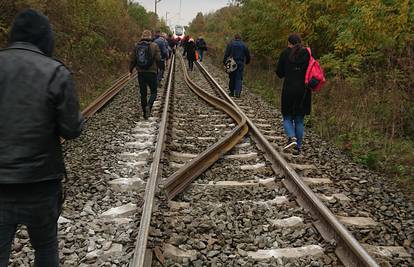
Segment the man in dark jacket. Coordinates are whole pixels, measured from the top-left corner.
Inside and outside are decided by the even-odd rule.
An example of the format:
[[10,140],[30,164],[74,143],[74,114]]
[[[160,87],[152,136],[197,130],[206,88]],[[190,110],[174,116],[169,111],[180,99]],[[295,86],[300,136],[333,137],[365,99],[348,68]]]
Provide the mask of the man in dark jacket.
[[168,52],[168,44],[164,37],[162,36],[160,31],[158,29],[155,33],[155,36],[154,41],[158,46],[160,50],[161,56],[161,61],[159,65],[157,76],[158,86],[160,87],[162,86],[161,82],[163,78],[165,69],[165,65],[169,55]]
[[207,45],[204,39],[200,36],[197,40],[196,43],[196,47],[198,54],[199,61],[202,62],[203,58],[203,55],[206,50],[207,52]]
[[7,267],[11,246],[18,224],[26,225],[35,254],[35,266],[59,266],[57,234],[57,221],[61,210],[62,200],[62,186],[61,181],[65,173],[64,162],[59,136],[69,139],[79,137],[83,126],[83,119],[79,111],[79,104],[71,74],[62,63],[51,58],[54,46],[53,33],[47,17],[32,9],[28,9],[18,14],[11,29],[9,47],[0,51],[0,245],[0,267]]
[[223,64],[226,64],[227,60],[231,57],[234,59],[237,64],[237,69],[229,74],[229,86],[230,96],[235,96],[239,98],[241,94],[242,88],[242,82],[243,78],[244,64],[249,64],[250,60],[250,54],[248,49],[244,42],[241,39],[240,35],[236,34],[234,40],[227,45],[223,61]]
[[[150,115],[152,107],[157,95],[157,74],[158,68],[156,67],[163,63],[161,63],[161,59],[159,46],[154,42],[152,42],[152,38],[150,30],[144,30],[141,39],[136,46],[132,55],[130,64],[129,69],[131,75],[135,67],[138,73],[138,79],[140,90],[141,101],[141,105],[143,112],[143,116],[146,121]],[[141,66],[136,52],[139,47],[144,45],[148,46],[151,60],[149,66]],[[149,87],[151,94],[149,100],[147,102],[147,87]]]

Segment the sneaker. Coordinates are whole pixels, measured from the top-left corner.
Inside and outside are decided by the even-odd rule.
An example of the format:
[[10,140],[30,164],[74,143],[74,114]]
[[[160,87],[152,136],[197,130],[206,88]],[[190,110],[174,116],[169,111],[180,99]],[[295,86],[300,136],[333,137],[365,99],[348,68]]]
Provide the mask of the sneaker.
[[300,155],[301,154],[301,150],[297,149],[291,154],[295,157],[296,157]]
[[296,138],[294,137],[288,139],[288,143],[282,150],[282,151],[286,151],[288,149],[293,148],[297,146]]

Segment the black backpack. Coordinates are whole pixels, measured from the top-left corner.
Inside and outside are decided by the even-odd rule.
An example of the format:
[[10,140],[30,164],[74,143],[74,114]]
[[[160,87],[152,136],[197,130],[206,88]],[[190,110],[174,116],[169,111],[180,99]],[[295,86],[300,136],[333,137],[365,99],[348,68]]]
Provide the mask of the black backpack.
[[137,66],[142,69],[147,69],[151,67],[153,63],[153,58],[151,53],[150,46],[151,43],[147,41],[142,41],[138,43],[136,49],[136,58]]

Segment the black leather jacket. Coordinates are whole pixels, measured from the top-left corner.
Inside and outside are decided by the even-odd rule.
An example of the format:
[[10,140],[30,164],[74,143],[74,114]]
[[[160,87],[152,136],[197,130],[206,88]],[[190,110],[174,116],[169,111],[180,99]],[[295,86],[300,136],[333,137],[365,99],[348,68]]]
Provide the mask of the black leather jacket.
[[38,48],[30,43],[16,42],[6,49],[0,51],[0,184],[13,184],[32,183],[57,179],[61,179],[65,171],[59,136],[71,139],[79,136],[83,127],[83,119],[79,110],[79,102],[74,88],[74,84],[70,73],[63,64],[47,56]]

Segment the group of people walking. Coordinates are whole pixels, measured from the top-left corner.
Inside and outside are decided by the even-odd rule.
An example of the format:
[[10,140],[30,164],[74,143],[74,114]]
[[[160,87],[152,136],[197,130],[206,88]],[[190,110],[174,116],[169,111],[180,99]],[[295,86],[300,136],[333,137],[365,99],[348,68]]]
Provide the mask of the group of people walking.
[[[27,9],[17,15],[11,29],[8,48],[0,50],[0,246],[0,267],[7,267],[11,246],[18,224],[27,225],[31,243],[35,251],[35,266],[59,266],[57,231],[57,222],[62,206],[63,199],[62,178],[66,176],[60,138],[71,139],[78,137],[83,129],[84,121],[79,110],[79,100],[76,94],[71,74],[64,64],[52,58],[54,43],[54,33],[47,17],[32,9]],[[276,70],[277,75],[284,80],[282,91],[282,106],[283,124],[289,142],[284,149],[295,148],[294,154],[299,154],[302,149],[304,130],[304,116],[311,113],[311,92],[305,84],[305,77],[311,56],[310,51],[303,47],[300,35],[293,34],[288,37],[288,46],[280,55]],[[131,75],[135,68],[138,73],[138,79],[144,118],[148,119],[157,94],[157,88],[162,79],[166,61],[175,51],[177,44],[171,37],[156,31],[153,37],[151,30],[144,30],[133,51],[129,68]],[[223,63],[229,64],[229,96],[241,97],[244,65],[250,63],[250,52],[238,33],[226,48]],[[195,61],[195,51],[198,51],[199,60],[203,61],[203,54],[208,48],[202,37],[195,42],[191,38],[183,46],[189,63]],[[150,90],[150,96],[147,101],[147,86]]]
[[[307,72],[310,58],[311,56],[306,48],[303,47],[301,37],[297,34],[293,34],[288,37],[288,46],[280,54],[276,69],[277,76],[284,79],[281,97],[281,109],[284,129],[287,136],[287,142],[283,149],[285,151],[293,148],[292,155],[297,155],[301,154],[304,132],[304,119],[305,115],[309,115],[311,111],[311,98],[312,94],[311,90],[305,83],[305,76]],[[236,34],[233,40],[227,45],[224,56],[223,63],[229,75],[229,96],[241,98],[244,66],[250,62],[250,54],[246,45],[241,39],[240,35]]]
[[195,42],[192,37],[188,36],[185,36],[181,42],[181,46],[183,47],[183,56],[186,56],[188,62],[189,70],[193,71],[194,66],[194,62],[198,60],[201,62],[203,61],[204,52],[208,50],[206,42],[203,37],[199,37]]

